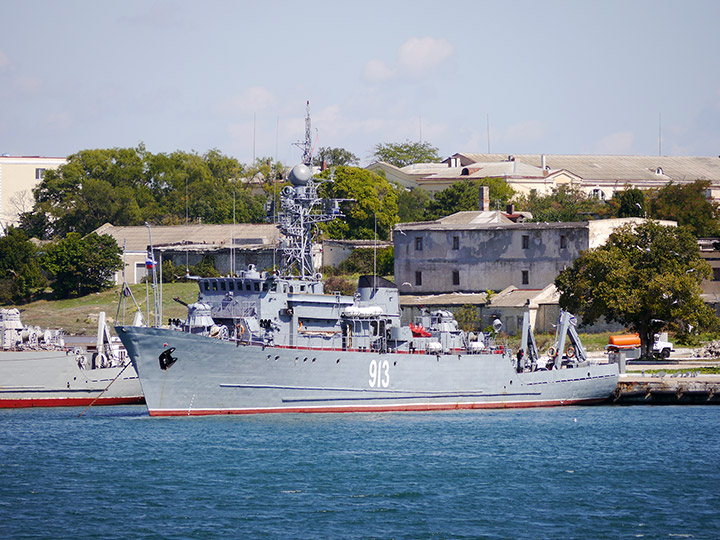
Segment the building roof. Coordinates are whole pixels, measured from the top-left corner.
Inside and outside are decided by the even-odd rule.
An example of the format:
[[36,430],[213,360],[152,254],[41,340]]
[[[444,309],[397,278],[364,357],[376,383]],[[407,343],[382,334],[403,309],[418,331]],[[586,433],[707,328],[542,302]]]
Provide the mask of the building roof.
[[459,222],[457,223],[438,220],[434,221],[406,223],[397,224],[394,229],[395,233],[403,234],[402,230],[413,231],[438,230],[466,230],[471,229],[476,230],[509,229],[532,230],[545,229],[568,229],[587,228],[589,222],[554,222],[550,223],[538,222],[525,222],[517,223],[513,222],[505,223],[475,223]]
[[559,293],[553,283],[542,289],[520,289],[514,286],[508,287],[496,295],[492,296],[490,302],[490,306],[499,308],[506,307],[521,308],[526,306],[529,307],[537,307],[538,304],[557,303],[559,297]]
[[497,211],[461,211],[446,217],[441,218],[437,221],[443,224],[505,224],[514,223],[514,221],[506,216],[503,212]]
[[420,307],[427,306],[429,307],[436,306],[459,305],[457,306],[470,305],[474,305],[485,304],[487,300],[487,294],[483,292],[481,293],[452,293],[432,295],[400,295],[399,300],[401,306],[415,306]]
[[460,158],[460,162],[467,167],[490,162],[501,162],[512,164],[509,158],[514,159],[514,163],[520,163],[536,167],[545,166],[551,170],[565,169],[588,181],[617,181],[623,183],[641,184],[645,182],[691,182],[697,180],[708,180],[712,182],[720,182],[720,157],[664,156],[577,155],[527,154],[515,154],[511,156],[504,154],[490,154],[460,153],[455,156]]
[[165,247],[176,246],[191,249],[214,249],[236,247],[261,247],[274,245],[281,235],[275,224],[250,224],[204,225],[200,224],[183,226],[152,226],[150,230],[145,226],[114,226],[107,223],[94,231],[98,234],[107,234],[114,237],[120,247],[125,246],[126,251],[145,251],[149,245],[151,234],[153,245]]
[[[519,230],[528,230],[526,231],[553,229],[588,229],[592,237],[599,236],[607,236],[616,228],[626,224],[637,224],[643,222],[645,218],[615,218],[576,222],[511,222],[484,222],[480,220],[475,223],[472,219],[472,214],[481,214],[485,212],[460,212],[435,221],[404,223],[397,224],[394,228],[394,234],[403,234],[402,230],[415,231],[438,230],[491,230],[496,229]],[[661,220],[656,222],[664,226],[677,226],[675,221]]]

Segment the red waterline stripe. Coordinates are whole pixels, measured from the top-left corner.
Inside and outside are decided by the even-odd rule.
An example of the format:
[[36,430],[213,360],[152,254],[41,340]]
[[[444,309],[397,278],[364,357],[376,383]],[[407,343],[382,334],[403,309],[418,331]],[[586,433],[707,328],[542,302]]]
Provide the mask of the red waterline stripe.
[[514,402],[468,403],[426,404],[383,406],[341,407],[298,407],[243,409],[207,409],[185,410],[149,410],[149,416],[196,416],[242,414],[293,413],[342,413],[365,412],[434,411],[468,409],[500,409],[542,407],[597,404],[604,402],[607,398],[595,398],[589,399]]
[[[22,399],[6,399],[0,400],[0,408],[17,408],[50,407],[81,406],[86,406],[93,402],[94,398],[44,398]],[[145,403],[144,397],[124,397],[100,398],[95,401],[94,405],[118,405],[141,404]]]

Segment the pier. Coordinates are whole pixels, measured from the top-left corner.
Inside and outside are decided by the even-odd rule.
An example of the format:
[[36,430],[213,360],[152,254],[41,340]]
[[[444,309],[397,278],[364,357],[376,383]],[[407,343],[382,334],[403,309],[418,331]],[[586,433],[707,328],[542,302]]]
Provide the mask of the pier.
[[685,405],[698,404],[720,404],[720,374],[706,374],[701,372],[702,368],[713,367],[720,367],[720,360],[716,359],[710,360],[697,357],[692,349],[678,351],[672,358],[656,362],[646,362],[640,363],[635,361],[627,363],[625,373],[621,373],[617,388],[609,402],[615,404],[654,404],[658,405],[669,404]]

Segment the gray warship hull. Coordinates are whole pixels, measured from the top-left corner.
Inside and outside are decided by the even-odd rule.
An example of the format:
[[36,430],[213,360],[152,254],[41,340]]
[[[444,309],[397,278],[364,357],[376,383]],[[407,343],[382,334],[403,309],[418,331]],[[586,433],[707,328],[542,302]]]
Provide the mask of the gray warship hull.
[[130,367],[114,367],[87,369],[81,367],[75,354],[70,351],[52,350],[29,350],[27,351],[0,351],[0,408],[52,407],[57,406],[86,406],[92,403],[99,405],[134,404],[143,403],[144,399],[136,372]]
[[[271,413],[411,411],[487,408],[535,407],[598,403],[608,398],[617,386],[619,367],[615,364],[591,364],[516,373],[508,350],[499,350],[474,354],[463,351],[433,354],[269,346],[215,338],[168,329],[142,327],[118,326],[116,330],[139,375],[150,416]],[[164,353],[175,362],[163,369],[161,357]]]

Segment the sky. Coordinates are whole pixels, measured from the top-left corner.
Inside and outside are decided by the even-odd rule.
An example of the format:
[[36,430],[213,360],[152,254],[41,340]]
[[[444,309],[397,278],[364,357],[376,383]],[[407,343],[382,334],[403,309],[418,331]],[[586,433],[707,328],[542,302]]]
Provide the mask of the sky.
[[302,156],[294,142],[303,139],[306,104],[309,100],[315,147],[345,148],[369,165],[376,144],[424,141],[436,147],[443,159],[457,152],[474,153],[603,154],[720,156],[720,0],[493,1],[365,0],[361,1],[127,0],[0,0],[0,155],[64,157],[84,149],[137,147],[142,142],[151,153],[220,151],[245,163],[267,156],[293,166]]

